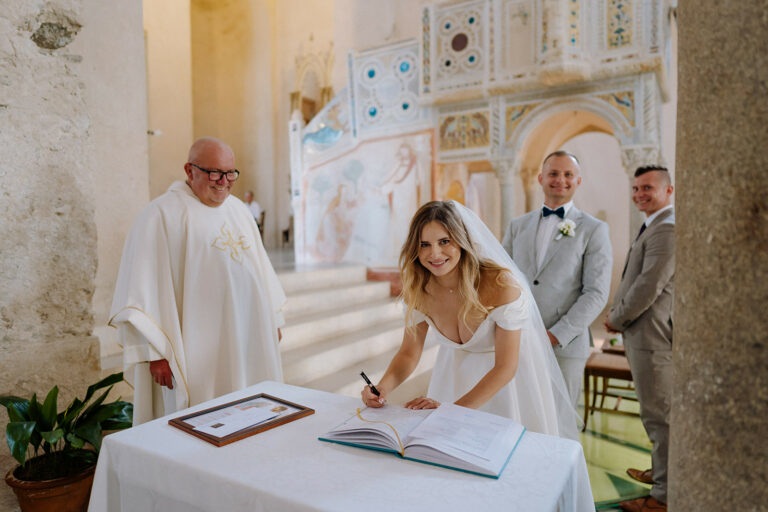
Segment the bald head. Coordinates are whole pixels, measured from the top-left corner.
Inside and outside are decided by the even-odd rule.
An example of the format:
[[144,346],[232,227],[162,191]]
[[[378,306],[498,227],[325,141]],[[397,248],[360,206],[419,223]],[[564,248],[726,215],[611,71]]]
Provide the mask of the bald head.
[[195,163],[202,158],[216,154],[222,154],[222,156],[228,156],[232,161],[233,166],[234,164],[234,153],[229,145],[219,139],[212,137],[202,137],[195,141],[190,148],[188,158],[189,162]]
[[573,160],[576,165],[578,170],[580,170],[580,163],[577,157],[573,154],[567,151],[563,150],[558,150],[551,153],[545,157],[542,163],[542,168],[544,167],[549,159],[553,157],[567,157]]
[[235,170],[235,160],[233,151],[224,141],[211,137],[205,137],[196,140],[190,148],[187,162],[184,167],[187,177],[187,183],[200,201],[207,206],[216,207],[222,204],[230,194],[232,183],[223,175],[216,181],[209,180],[211,176],[207,171],[230,171]]

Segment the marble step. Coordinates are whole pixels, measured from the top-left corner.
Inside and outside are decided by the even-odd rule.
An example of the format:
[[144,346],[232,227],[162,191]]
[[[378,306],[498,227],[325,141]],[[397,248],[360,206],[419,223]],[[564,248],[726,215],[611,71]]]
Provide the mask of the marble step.
[[[400,346],[368,359],[360,363],[351,365],[320,378],[304,383],[304,387],[355,397],[359,396],[364,383],[359,374],[362,369],[375,384],[382,376]],[[413,374],[388,397],[389,403],[401,405],[417,396],[424,396],[426,392],[439,347],[435,344],[424,348],[421,358]]]
[[282,352],[282,363],[285,382],[295,385],[302,386],[308,382],[336,372],[354,364],[360,365],[368,359],[398,347],[402,341],[403,329],[403,322],[399,318],[382,324],[377,324],[362,330],[352,332],[345,335],[333,336],[325,340]]
[[323,312],[294,318],[282,328],[283,337],[280,345],[283,352],[336,336],[340,336],[378,324],[396,320],[402,321],[403,315],[401,306],[396,300],[386,299],[339,309],[331,312]]
[[332,265],[334,266],[312,268],[278,272],[277,276],[287,296],[310,290],[319,290],[366,282],[366,267],[362,265]]
[[290,324],[292,319],[306,315],[342,308],[364,303],[387,299],[390,295],[390,286],[388,282],[363,282],[328,288],[298,292],[289,295],[283,310],[286,320]]

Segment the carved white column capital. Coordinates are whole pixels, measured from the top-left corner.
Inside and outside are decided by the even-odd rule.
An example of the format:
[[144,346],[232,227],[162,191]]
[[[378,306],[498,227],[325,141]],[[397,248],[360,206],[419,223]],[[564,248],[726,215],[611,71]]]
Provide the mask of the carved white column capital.
[[499,160],[494,162],[494,170],[501,185],[513,185],[520,174],[520,164],[518,159],[506,159],[504,160]]
[[647,165],[664,165],[662,154],[660,148],[654,145],[638,145],[634,146],[623,146],[621,149],[621,155],[622,163],[628,176],[632,178],[636,169],[639,167]]

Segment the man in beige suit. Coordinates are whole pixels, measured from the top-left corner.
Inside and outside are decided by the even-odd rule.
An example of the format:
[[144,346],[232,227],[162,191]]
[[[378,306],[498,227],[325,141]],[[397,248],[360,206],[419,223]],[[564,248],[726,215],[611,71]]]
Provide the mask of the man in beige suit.
[[669,435],[669,418],[672,381],[673,290],[674,276],[674,213],[671,199],[673,188],[667,168],[658,166],[639,167],[634,174],[633,200],[638,209],[646,214],[646,219],[629,251],[620,284],[605,323],[608,332],[622,332],[626,351],[640,406],[640,414],[645,429],[652,443],[652,469],[644,471],[630,468],[626,471],[633,479],[652,484],[650,497],[620,503],[622,510],[629,511],[667,510],[667,466]]

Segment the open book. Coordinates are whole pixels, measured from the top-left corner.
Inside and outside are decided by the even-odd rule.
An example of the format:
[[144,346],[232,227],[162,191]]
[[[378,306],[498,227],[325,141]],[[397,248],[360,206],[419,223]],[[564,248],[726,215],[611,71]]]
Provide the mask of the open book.
[[424,410],[412,410],[390,405],[379,408],[358,409],[356,414],[319,438],[321,440],[370,449],[395,453],[407,459],[498,479],[526,430],[522,425],[510,419],[487,413],[450,404],[445,404],[436,409]]

